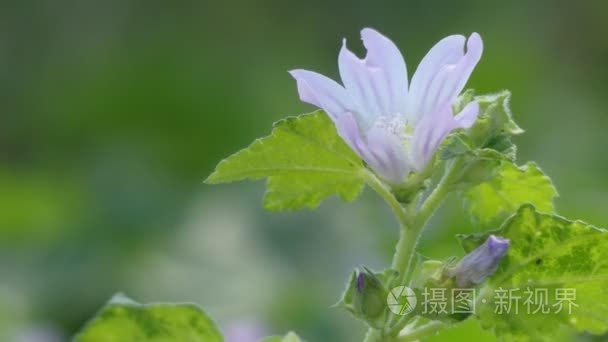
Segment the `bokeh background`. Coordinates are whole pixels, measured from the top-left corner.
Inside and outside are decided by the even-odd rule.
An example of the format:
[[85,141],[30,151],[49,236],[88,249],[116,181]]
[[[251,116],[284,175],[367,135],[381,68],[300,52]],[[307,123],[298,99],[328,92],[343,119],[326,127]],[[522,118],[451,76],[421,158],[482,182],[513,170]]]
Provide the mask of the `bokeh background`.
[[[270,131],[272,121],[313,109],[298,100],[295,85],[286,70],[302,66],[337,78],[337,55],[343,36],[360,55],[359,29],[370,25],[392,38],[405,54],[410,74],[431,45],[447,34],[479,32],[485,41],[484,55],[468,85],[482,93],[511,89],[514,117],[527,132],[515,140],[519,145],[519,161],[536,160],[553,179],[562,196],[556,201],[559,213],[606,227],[608,155],[605,150],[608,121],[608,3],[604,1],[320,1],[248,0],[224,1],[79,0],[33,1],[1,1],[0,25],[0,341],[55,342],[69,338],[113,293],[121,291],[139,301],[189,301],[203,305],[233,342],[238,335],[282,333],[293,329],[310,341],[359,341],[365,328],[342,311],[328,308],[336,301],[352,268],[364,264],[378,269],[389,263],[398,230],[385,205],[369,190],[352,205],[329,199],[315,212],[267,213],[262,208],[263,181],[211,187],[202,183],[219,160]],[[452,234],[473,231],[457,202],[452,198],[434,221],[421,247],[426,254],[438,258],[461,254]],[[473,325],[467,338],[482,336]]]

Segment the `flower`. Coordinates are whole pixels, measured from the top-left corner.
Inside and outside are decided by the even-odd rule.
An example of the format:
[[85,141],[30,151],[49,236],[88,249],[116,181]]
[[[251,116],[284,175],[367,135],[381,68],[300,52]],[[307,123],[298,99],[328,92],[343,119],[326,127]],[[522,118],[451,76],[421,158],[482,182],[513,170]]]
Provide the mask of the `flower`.
[[468,254],[458,263],[454,269],[450,270],[449,275],[455,278],[457,287],[463,287],[480,284],[488,277],[496,271],[500,263],[506,254],[511,242],[507,239],[501,238],[491,234],[484,243]]
[[464,86],[481,57],[484,43],[476,32],[467,39],[460,35],[449,36],[439,41],[422,60],[408,85],[406,64],[399,50],[393,42],[373,29],[366,28],[361,31],[362,42],[367,50],[366,58],[360,59],[347,48],[345,39],[338,58],[339,71],[344,86],[318,73],[302,69],[291,70],[290,74],[296,79],[300,99],[324,110],[332,119],[340,136],[374,171],[387,181],[396,184],[402,183],[410,172],[418,172],[424,169],[445,137],[455,128],[468,128],[474,123],[479,111],[479,105],[474,101],[465,106],[456,116],[453,112],[452,105]]

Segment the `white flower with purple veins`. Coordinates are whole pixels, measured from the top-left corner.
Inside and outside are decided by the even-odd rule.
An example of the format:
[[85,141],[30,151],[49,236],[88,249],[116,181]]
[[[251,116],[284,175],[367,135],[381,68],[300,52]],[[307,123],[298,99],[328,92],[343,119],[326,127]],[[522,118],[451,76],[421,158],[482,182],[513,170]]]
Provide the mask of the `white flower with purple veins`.
[[289,71],[297,82],[300,99],[324,110],[332,119],[340,136],[374,171],[386,180],[395,184],[403,182],[410,172],[419,172],[424,169],[445,137],[455,128],[468,128],[474,123],[479,111],[479,105],[474,101],[465,106],[456,116],[451,106],[461,92],[482,54],[483,46],[480,36],[475,32],[467,39],[460,35],[448,36],[437,43],[422,60],[409,84],[405,61],[395,44],[375,30],[368,28],[361,30],[361,36],[368,55],[361,60],[347,48],[345,39],[338,60],[340,75],[344,86],[318,73],[301,69]]

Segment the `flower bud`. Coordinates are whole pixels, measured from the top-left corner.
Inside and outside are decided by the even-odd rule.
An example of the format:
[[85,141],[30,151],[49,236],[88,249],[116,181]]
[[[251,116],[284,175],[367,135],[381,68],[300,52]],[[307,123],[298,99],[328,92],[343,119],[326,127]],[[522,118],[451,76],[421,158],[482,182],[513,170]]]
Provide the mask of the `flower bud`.
[[373,320],[383,314],[386,307],[386,302],[387,292],[384,286],[374,273],[365,268],[362,270],[357,272],[356,281],[356,290],[354,294],[353,303],[356,311],[367,321]]
[[454,277],[458,287],[467,287],[477,285],[481,283],[496,271],[500,263],[506,254],[510,244],[510,240],[492,235],[491,234],[484,243],[468,254],[452,269],[449,272],[450,277]]

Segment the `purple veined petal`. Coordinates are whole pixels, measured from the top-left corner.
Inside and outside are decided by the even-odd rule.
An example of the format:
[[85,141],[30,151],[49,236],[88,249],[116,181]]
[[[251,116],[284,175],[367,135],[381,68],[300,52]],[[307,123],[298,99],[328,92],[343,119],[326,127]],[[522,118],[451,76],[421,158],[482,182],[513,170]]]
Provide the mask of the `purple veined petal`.
[[454,117],[450,106],[444,106],[442,110],[424,117],[415,128],[410,147],[411,160],[417,172],[423,170],[434,155],[436,150],[444,139],[453,129],[458,128],[457,122]]
[[366,28],[361,31],[362,40],[367,52],[365,63],[369,66],[379,68],[382,73],[382,81],[386,82],[389,93],[389,99],[388,108],[384,108],[385,112],[390,115],[399,113],[403,115],[406,110],[405,106],[407,97],[408,87],[408,83],[406,63],[399,49],[392,41],[375,30],[370,28]]
[[385,129],[380,127],[373,127],[367,133],[367,143],[369,152],[375,159],[368,162],[374,171],[387,180],[395,184],[399,184],[405,180],[411,170],[410,162],[402,142],[399,138]]
[[480,110],[479,105],[476,101],[472,101],[465,106],[454,118],[456,122],[457,127],[462,128],[470,128],[474,124],[476,120]]
[[347,48],[345,40],[339,56],[339,67],[341,77],[346,89],[358,108],[357,113],[365,129],[369,128],[377,116],[391,116],[397,114],[404,115],[408,89],[407,78],[407,71],[404,59],[400,52],[393,42],[376,31],[368,28],[361,31],[361,35],[364,45],[368,51],[365,59],[360,59]]
[[490,235],[484,243],[468,254],[452,269],[448,271],[450,276],[455,278],[457,287],[468,287],[480,284],[493,274],[495,273],[503,259],[506,255],[510,246],[510,240],[493,235]]
[[481,38],[477,33],[473,33],[467,41],[467,52],[454,64],[447,64],[442,67],[432,81],[423,99],[423,103],[421,111],[424,115],[434,112],[445,105],[453,102],[464,87],[470,76],[474,68],[479,61],[483,50],[483,44]]
[[503,256],[505,255],[510,245],[510,240],[500,237],[494,235],[490,235],[487,240],[487,243],[489,254],[494,257]]
[[401,142],[395,135],[379,127],[372,127],[364,137],[354,116],[351,112],[346,112],[334,120],[338,133],[351,149],[360,157],[376,172],[384,178],[396,184],[400,183],[408,174],[411,169],[409,160]]
[[476,101],[472,101],[465,106],[458,115],[454,116],[450,105],[444,105],[443,109],[428,115],[421,119],[420,123],[415,128],[410,149],[412,162],[416,170],[421,171],[430,160],[441,143],[450,132],[457,128],[468,128],[473,125],[479,113],[479,105]]
[[444,38],[434,45],[425,56],[420,63],[414,74],[410,83],[409,93],[407,103],[407,113],[412,122],[416,123],[424,114],[422,106],[433,80],[439,72],[445,65],[454,64],[462,57],[465,41],[465,37],[461,35],[453,35]]
[[338,134],[345,142],[357,155],[368,163],[377,163],[375,157],[370,153],[365,139],[361,132],[356,119],[351,112],[345,112],[337,118],[333,120],[337,130]]
[[355,112],[363,129],[365,130],[371,127],[377,116],[381,115],[388,104],[388,89],[386,83],[382,82],[382,73],[379,68],[366,65],[365,61],[360,59],[348,49],[344,40],[338,59],[340,75],[347,92],[351,98],[356,107]]
[[318,73],[306,70],[296,69],[289,72],[296,81],[300,98],[304,102],[314,105],[326,111],[330,117],[335,120],[338,116],[347,111],[350,111],[353,106],[352,102],[345,89],[335,81]]
[[334,121],[339,135],[356,154],[360,157],[376,172],[383,178],[393,183],[398,184],[402,182],[412,169],[411,162],[400,139],[392,133],[381,127],[371,127],[364,136],[359,127],[357,121],[352,113],[346,112],[341,115]]

